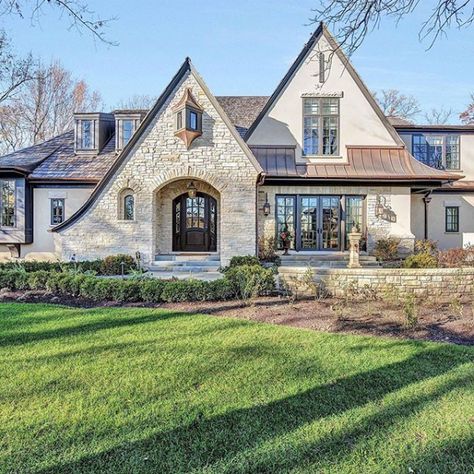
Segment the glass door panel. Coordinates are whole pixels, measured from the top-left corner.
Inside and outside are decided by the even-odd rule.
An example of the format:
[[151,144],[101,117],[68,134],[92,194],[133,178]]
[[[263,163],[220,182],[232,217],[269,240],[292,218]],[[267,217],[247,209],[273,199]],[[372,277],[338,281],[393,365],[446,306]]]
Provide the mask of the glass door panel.
[[316,250],[318,247],[318,220],[319,200],[318,196],[307,196],[301,197],[300,206],[300,218],[301,240],[301,250]]
[[321,221],[320,228],[321,237],[320,250],[338,250],[340,243],[340,198],[336,196],[323,196],[320,198],[321,202]]
[[[289,231],[294,237],[296,233],[295,231],[296,225],[295,218],[296,196],[277,196],[276,200],[277,240],[278,249],[283,249],[283,244],[280,237],[282,231]],[[291,250],[295,248],[295,241],[293,239],[290,245]]]
[[345,209],[346,240],[345,244],[345,248],[348,249],[349,247],[348,239],[348,235],[352,230],[353,226],[358,227],[359,231],[362,232],[361,249],[365,249],[365,234],[364,211],[364,196],[346,196]]

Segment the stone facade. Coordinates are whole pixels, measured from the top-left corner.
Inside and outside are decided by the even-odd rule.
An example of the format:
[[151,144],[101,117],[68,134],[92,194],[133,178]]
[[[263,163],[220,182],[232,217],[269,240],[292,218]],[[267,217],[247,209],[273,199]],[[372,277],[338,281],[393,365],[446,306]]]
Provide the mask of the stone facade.
[[[191,179],[218,199],[218,250],[223,265],[234,255],[256,254],[256,185],[259,172],[214,106],[208,94],[192,71],[187,73],[139,139],[130,153],[88,211],[73,224],[55,235],[56,250],[62,259],[69,259],[74,253],[78,259],[91,259],[119,253],[134,254],[139,250],[145,263],[151,262],[157,252],[167,253],[171,251],[171,226],[170,217],[171,201]],[[202,121],[202,135],[196,138],[189,149],[175,134],[175,117],[172,109],[184,94],[186,88],[190,88],[196,100],[204,110]],[[123,189],[132,189],[135,196],[135,219],[129,222],[121,219],[119,198]]]
[[[314,269],[314,280],[319,283],[332,295],[336,297],[346,296],[349,286],[356,289],[370,288],[371,293],[380,298],[384,298],[390,293],[395,292],[401,297],[411,294],[420,297],[428,297],[441,302],[449,302],[456,298],[472,298],[474,293],[474,268],[438,269],[398,269],[364,268],[362,269]],[[298,285],[303,292],[308,289],[301,280],[306,268],[287,268],[283,267],[279,269],[280,278]]]
[[[411,231],[411,215],[410,211],[411,195],[410,189],[406,187],[368,186],[338,186],[300,185],[265,185],[258,188],[258,235],[268,237],[275,236],[276,226],[275,204],[277,195],[294,194],[305,195],[359,195],[366,196],[365,205],[365,216],[367,231],[367,245],[369,253],[373,251],[376,241],[383,237],[394,237],[400,240],[400,255],[406,255],[413,251],[415,237]],[[384,209],[394,218],[391,222],[386,216],[380,217],[376,215],[377,201],[382,201]],[[263,206],[267,196],[272,210],[269,216],[263,216]]]

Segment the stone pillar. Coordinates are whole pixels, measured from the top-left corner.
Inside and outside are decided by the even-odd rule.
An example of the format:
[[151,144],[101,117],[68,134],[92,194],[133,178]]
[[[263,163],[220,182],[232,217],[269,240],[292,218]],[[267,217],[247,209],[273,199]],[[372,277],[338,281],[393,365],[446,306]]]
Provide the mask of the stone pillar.
[[348,235],[349,243],[349,259],[348,268],[361,268],[359,259],[360,251],[360,242],[362,235],[359,231],[358,233],[354,227]]

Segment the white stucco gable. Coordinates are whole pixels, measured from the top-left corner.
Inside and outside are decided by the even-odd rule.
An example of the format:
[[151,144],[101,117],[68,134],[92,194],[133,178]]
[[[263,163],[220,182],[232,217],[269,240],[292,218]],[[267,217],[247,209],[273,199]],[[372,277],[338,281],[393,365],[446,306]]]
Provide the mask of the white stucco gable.
[[[346,146],[399,146],[403,143],[394,129],[388,122],[363,82],[324,25],[320,25],[294,63],[249,131],[246,138],[250,146],[261,145],[288,145],[296,147],[296,159],[302,159],[303,125],[303,97],[308,96],[320,97],[329,96],[340,97],[339,142],[339,152],[337,157],[323,159],[339,161],[345,158]],[[320,82],[320,55],[323,51],[326,62],[324,70],[324,80]]]

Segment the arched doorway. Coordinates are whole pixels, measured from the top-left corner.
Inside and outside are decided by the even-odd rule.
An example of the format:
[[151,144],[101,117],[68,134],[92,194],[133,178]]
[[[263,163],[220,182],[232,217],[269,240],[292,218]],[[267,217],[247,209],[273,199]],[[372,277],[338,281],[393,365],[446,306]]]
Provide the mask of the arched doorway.
[[197,193],[196,197],[189,197],[188,193],[184,193],[173,200],[173,250],[178,251],[199,252],[216,251],[217,231],[217,204],[215,199],[209,195],[204,193]]

